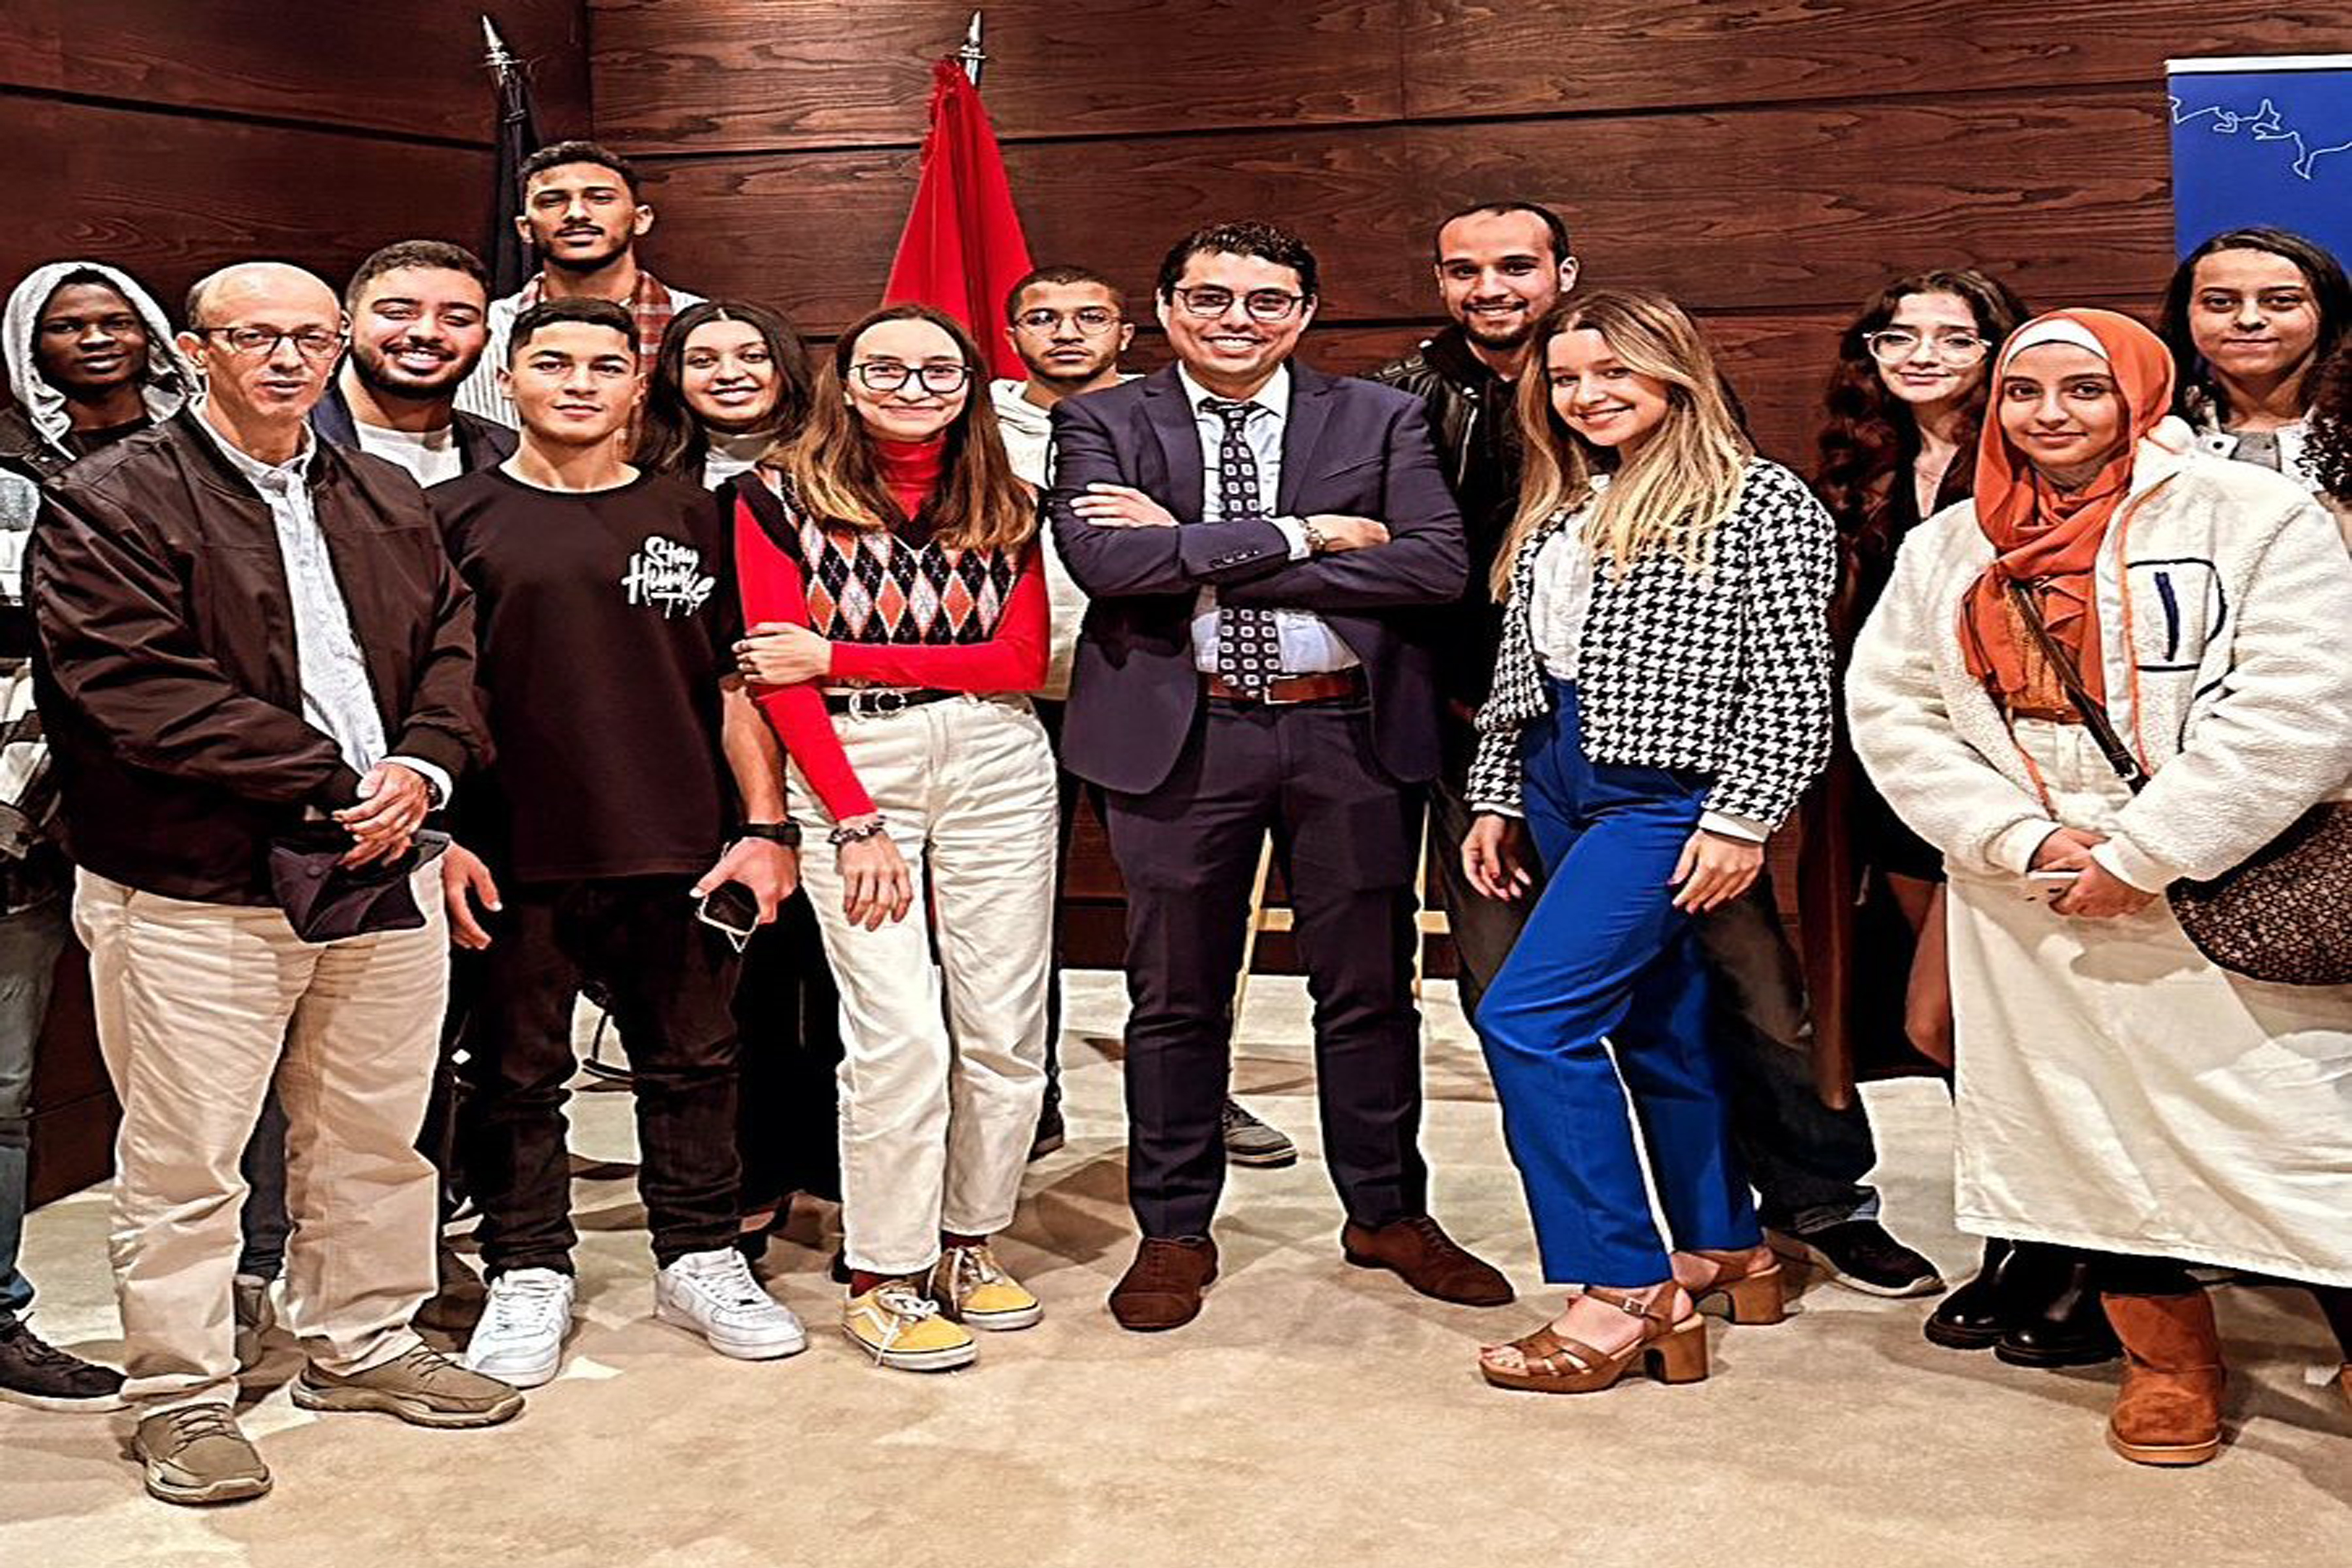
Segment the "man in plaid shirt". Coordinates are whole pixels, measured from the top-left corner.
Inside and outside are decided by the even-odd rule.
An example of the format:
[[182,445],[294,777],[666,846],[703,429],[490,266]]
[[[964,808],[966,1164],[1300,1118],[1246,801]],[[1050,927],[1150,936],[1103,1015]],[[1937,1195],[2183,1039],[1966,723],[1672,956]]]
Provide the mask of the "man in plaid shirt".
[[541,258],[541,268],[517,293],[489,306],[489,342],[474,374],[457,393],[457,407],[512,427],[517,423],[511,407],[496,384],[495,369],[505,363],[508,340],[517,313],[541,300],[581,297],[608,300],[629,308],[635,321],[641,363],[650,366],[674,314],[702,297],[666,285],[638,265],[634,244],[654,226],[654,208],[639,200],[637,173],[623,157],[592,142],[566,140],[538,150],[521,166],[522,206],[514,222]]

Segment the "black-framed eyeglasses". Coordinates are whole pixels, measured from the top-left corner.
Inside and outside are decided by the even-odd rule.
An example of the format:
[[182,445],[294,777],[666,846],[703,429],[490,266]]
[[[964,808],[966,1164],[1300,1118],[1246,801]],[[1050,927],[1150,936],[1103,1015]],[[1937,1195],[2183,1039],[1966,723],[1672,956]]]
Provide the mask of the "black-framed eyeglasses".
[[341,352],[347,335],[341,331],[313,327],[287,331],[253,325],[195,328],[198,335],[226,342],[231,352],[242,357],[263,358],[274,355],[281,342],[291,340],[303,357],[314,361],[330,361]]
[[1015,318],[1015,324],[1022,329],[1041,333],[1052,332],[1065,321],[1072,322],[1081,333],[1087,336],[1103,335],[1117,326],[1122,318],[1116,310],[1099,306],[1080,308],[1070,311],[1057,311],[1043,308],[1024,311]]
[[912,376],[925,393],[945,396],[963,388],[971,378],[971,368],[963,364],[932,363],[916,367],[891,361],[868,361],[851,366],[850,374],[869,391],[884,394],[899,391]]
[[[1293,316],[1307,298],[1302,294],[1270,289],[1254,290],[1239,297],[1248,316],[1258,322],[1280,322]],[[1204,319],[1215,319],[1226,315],[1237,298],[1233,290],[1216,286],[1174,287],[1170,294],[1189,315]]]
[[[1933,353],[1945,363],[1962,366],[1978,362],[1990,351],[1990,342],[1979,334],[1964,331],[1938,331],[1927,339]],[[1923,341],[1923,333],[1914,329],[1891,327],[1867,333],[1864,341],[1876,360],[1897,362],[1913,354]]]

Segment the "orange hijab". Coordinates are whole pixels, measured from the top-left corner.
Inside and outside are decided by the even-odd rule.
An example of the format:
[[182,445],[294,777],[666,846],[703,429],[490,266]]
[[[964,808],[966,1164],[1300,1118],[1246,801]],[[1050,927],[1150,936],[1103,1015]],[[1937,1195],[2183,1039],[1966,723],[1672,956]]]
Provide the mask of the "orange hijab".
[[[2095,567],[2109,525],[2129,490],[2137,446],[2165,417],[2172,399],[2174,370],[2169,352],[2155,334],[2126,315],[2096,308],[2053,311],[2029,321],[2008,339],[1992,375],[1992,407],[1982,426],[1974,479],[1975,515],[1997,555],[1962,601],[1960,633],[1969,669],[2000,699],[2014,698],[2029,688],[2025,652],[2032,635],[2014,622],[2007,585],[2014,580],[2039,587],[2038,608],[2055,643],[2072,654],[2086,688],[2096,698],[2105,694],[2095,611]],[[2008,440],[1999,419],[2000,381],[2019,353],[2053,342],[2092,347],[2105,360],[2126,406],[2128,436],[2119,452],[2080,490],[2061,493]]]

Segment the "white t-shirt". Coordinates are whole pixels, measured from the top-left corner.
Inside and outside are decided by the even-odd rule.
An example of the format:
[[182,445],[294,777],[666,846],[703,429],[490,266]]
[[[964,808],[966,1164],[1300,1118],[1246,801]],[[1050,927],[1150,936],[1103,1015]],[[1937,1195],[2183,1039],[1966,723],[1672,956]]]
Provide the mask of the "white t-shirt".
[[463,476],[463,456],[458,446],[455,423],[430,431],[414,432],[383,428],[354,421],[354,431],[360,450],[397,464],[410,472],[421,487],[428,487]]

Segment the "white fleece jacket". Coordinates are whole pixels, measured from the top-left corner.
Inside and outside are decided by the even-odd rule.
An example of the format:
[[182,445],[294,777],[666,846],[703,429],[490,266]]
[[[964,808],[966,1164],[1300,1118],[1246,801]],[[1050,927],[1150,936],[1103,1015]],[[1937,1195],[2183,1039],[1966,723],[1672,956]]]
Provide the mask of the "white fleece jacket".
[[[2159,890],[2177,879],[2207,879],[2237,865],[2319,800],[2344,795],[2352,769],[2352,560],[2336,526],[2296,484],[2269,470],[2199,452],[2186,425],[2168,418],[2136,453],[2133,491],[2109,530],[2095,574],[2105,686],[2111,719],[2151,777],[2095,857],[2108,871],[2143,890]],[[1970,501],[1959,502],[1920,525],[1902,545],[1891,583],[1859,637],[1847,679],[1847,707],[1853,744],[1875,785],[1906,823],[1967,873],[2022,875],[2042,838],[2063,824],[2051,819],[1996,703],[1967,668],[1957,630],[1961,597],[1993,557]]]

